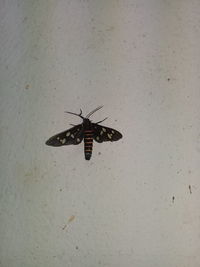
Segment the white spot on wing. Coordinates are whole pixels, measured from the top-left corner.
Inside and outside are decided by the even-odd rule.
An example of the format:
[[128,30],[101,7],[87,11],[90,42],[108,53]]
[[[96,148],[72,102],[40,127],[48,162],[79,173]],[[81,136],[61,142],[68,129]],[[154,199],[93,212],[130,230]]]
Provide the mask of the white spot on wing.
[[113,135],[115,132],[113,129],[112,131]]
[[71,137],[74,138],[74,136],[75,135],[71,134]]
[[96,138],[98,141],[100,139],[98,135]]
[[112,138],[112,134],[107,134],[108,138],[111,139]]
[[65,138],[63,139],[62,139],[59,141],[63,144],[65,144],[66,140]]
[[80,142],[80,140],[81,139],[77,138],[77,142]]
[[100,135],[103,135],[104,132],[102,131],[101,130]]
[[103,132],[106,132],[106,129],[104,128],[102,128]]
[[67,137],[70,136],[70,132],[67,132],[66,135]]

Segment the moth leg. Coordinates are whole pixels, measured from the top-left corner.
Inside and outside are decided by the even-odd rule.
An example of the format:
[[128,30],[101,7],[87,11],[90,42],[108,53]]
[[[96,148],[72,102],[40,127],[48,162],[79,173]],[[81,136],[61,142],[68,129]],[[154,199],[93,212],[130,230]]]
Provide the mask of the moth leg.
[[109,118],[107,116],[106,118],[100,121],[96,122],[96,124],[98,124],[106,120],[107,119]]

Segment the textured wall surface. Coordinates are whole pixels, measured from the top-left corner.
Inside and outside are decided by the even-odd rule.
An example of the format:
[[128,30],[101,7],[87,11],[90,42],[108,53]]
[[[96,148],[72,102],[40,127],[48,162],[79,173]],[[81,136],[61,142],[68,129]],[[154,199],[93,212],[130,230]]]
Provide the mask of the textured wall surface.
[[[1,166],[0,187],[0,267],[92,267],[96,266],[117,267],[178,267],[200,267],[200,87],[200,22],[199,18],[200,2],[196,0],[87,0],[28,0],[0,0],[0,137],[0,162]],[[83,145],[55,148],[46,146],[44,141],[54,134],[70,127],[70,123],[79,123],[80,119],[63,112],[67,110],[77,112],[82,108],[85,114],[101,104],[105,107],[93,115],[92,120],[97,121],[109,117],[103,124],[117,129],[123,133],[124,138],[116,143],[95,144],[91,161],[84,161]]]

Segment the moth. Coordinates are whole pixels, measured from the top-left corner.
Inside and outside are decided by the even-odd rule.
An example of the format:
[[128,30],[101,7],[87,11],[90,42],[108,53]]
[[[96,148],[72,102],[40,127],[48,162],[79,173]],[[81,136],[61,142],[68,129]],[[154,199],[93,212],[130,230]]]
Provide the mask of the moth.
[[100,123],[107,119],[107,118],[104,119],[95,123],[94,123],[89,119],[91,115],[92,115],[97,111],[103,107],[104,106],[99,106],[84,117],[82,115],[82,111],[80,108],[80,114],[78,114],[71,112],[66,111],[66,113],[72,114],[81,118],[83,121],[81,124],[75,125],[71,128],[55,135],[50,138],[46,141],[46,145],[57,147],[59,146],[70,145],[77,145],[81,143],[84,139],[84,149],[85,159],[89,161],[92,155],[93,141],[94,140],[99,143],[100,143],[108,141],[114,142],[112,141],[117,141],[122,138],[122,134],[116,130],[98,124]]

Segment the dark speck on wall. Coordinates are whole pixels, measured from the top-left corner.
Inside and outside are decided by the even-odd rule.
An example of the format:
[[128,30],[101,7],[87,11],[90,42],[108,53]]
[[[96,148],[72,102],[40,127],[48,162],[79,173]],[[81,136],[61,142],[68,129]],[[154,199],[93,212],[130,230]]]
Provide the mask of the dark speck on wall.
[[67,227],[66,223],[62,228],[62,230],[65,230],[66,226]]
[[189,191],[191,195],[192,194],[192,190],[191,185],[187,186],[189,187]]
[[29,18],[25,16],[22,21],[22,23],[26,22],[28,19]]

